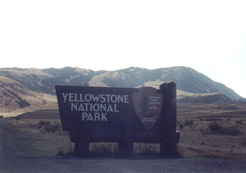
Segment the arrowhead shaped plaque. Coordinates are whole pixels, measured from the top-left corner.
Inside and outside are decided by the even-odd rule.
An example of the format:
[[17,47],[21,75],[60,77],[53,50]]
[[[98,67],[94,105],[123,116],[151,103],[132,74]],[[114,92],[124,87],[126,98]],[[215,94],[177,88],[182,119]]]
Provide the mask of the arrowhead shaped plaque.
[[143,87],[139,89],[139,92],[136,92],[132,94],[134,108],[137,116],[144,127],[149,130],[150,129],[154,126],[161,113],[162,109],[163,101],[163,95],[159,93],[157,93],[157,89],[150,87]]

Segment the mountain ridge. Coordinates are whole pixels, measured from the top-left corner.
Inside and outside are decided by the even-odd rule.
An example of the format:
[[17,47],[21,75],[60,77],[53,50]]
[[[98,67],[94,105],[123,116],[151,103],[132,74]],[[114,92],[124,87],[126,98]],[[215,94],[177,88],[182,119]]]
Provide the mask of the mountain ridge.
[[[7,107],[11,107],[15,109],[27,107],[31,105],[39,105],[44,107],[48,105],[54,105],[56,101],[55,96],[55,85],[73,85],[115,87],[133,87],[150,86],[157,87],[162,83],[171,81],[175,82],[177,86],[177,90],[183,91],[187,93],[195,93],[197,99],[199,94],[202,96],[198,98],[202,101],[209,102],[209,98],[203,98],[208,97],[207,93],[217,93],[225,95],[227,98],[217,95],[217,99],[221,98],[225,101],[230,99],[233,100],[242,99],[242,97],[240,96],[231,89],[220,83],[216,82],[204,75],[189,67],[179,66],[181,67],[173,67],[153,69],[152,70],[138,67],[131,67],[124,69],[109,71],[104,70],[96,71],[89,69],[66,67],[58,69],[56,68],[38,69],[34,68],[0,68],[0,107],[6,109]],[[182,101],[194,101],[195,97],[191,98],[187,98]],[[213,97],[213,102],[217,100]]]

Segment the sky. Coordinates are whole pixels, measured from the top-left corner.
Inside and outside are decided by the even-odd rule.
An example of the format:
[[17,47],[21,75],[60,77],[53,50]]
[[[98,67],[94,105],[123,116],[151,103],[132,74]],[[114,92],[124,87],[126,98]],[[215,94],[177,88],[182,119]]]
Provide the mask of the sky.
[[14,67],[27,68],[47,68],[51,67],[60,68],[67,66],[99,70],[114,70],[132,67],[141,67],[151,69],[175,66],[185,66],[190,67],[202,73],[215,81],[222,83],[231,88],[241,96],[246,97],[246,0],[240,0],[147,0],[48,0],[0,0],[0,68]]

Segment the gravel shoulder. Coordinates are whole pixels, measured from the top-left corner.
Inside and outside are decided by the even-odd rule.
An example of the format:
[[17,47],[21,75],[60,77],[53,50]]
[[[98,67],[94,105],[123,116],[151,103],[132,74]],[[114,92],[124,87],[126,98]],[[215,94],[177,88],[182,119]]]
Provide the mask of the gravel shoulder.
[[245,172],[246,168],[246,162],[224,160],[212,159],[197,159],[175,158],[176,159],[161,157],[143,157],[129,158],[101,157],[83,158],[51,156],[42,157],[20,156],[10,157],[5,161],[0,170],[3,172],[142,172],[140,173],[147,172],[201,172]]

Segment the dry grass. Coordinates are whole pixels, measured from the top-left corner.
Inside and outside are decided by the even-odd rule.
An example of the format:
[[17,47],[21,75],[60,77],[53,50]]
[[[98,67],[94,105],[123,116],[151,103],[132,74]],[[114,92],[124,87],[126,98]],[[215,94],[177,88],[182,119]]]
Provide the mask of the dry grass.
[[[178,120],[177,127],[181,134],[180,142],[179,147],[179,151],[183,156],[188,157],[208,157],[229,159],[242,160],[246,160],[246,151],[245,147],[246,135],[246,105],[189,105],[179,105]],[[182,111],[183,108],[186,111]]]
[[[59,151],[68,152],[73,150],[73,144],[70,142],[68,134],[62,131],[61,128],[58,128],[54,131],[46,129],[44,126],[40,126],[40,122],[43,122],[38,119],[28,119],[22,118],[18,119],[14,118],[5,118],[3,126],[4,130],[3,131],[3,146],[2,148],[3,152],[13,155],[18,155],[39,156],[56,155]],[[55,124],[56,120],[51,119],[47,121],[51,126]]]
[[[179,154],[185,157],[206,157],[241,160],[246,160],[246,105],[232,105],[228,106],[224,105],[186,105],[178,105],[178,113],[177,130],[179,130],[181,135],[178,150]],[[42,110],[21,115],[19,119],[14,117],[4,119],[5,128],[3,136],[4,150],[19,155],[54,155],[58,154],[62,155],[72,153],[73,149],[73,143],[70,142],[68,134],[62,131],[61,126],[59,126],[54,130],[47,130],[54,127],[60,123],[58,112],[57,110]],[[118,154],[118,143],[90,143],[90,152],[98,154]],[[136,155],[159,155],[159,144],[150,144],[134,143],[134,151]],[[239,132],[234,132],[234,130]]]

